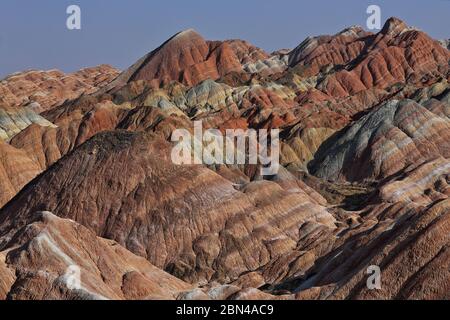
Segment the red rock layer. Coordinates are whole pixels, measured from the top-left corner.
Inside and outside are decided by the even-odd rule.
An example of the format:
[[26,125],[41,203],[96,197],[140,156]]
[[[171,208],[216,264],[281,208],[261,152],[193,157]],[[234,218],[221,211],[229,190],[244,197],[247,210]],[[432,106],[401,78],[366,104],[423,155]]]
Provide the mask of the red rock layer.
[[24,151],[15,148],[5,143],[0,140],[0,207],[8,201],[30,181],[41,172],[38,165],[31,160]]
[[322,147],[313,166],[313,172],[318,176],[330,180],[364,181],[366,179],[371,181],[380,180],[396,173],[409,166],[440,157],[450,158],[450,119],[445,115],[441,116],[428,110],[424,107],[411,100],[398,101],[394,100],[376,109],[345,129],[341,135],[330,141],[328,146]]
[[[2,84],[9,110],[16,107],[17,112],[0,112],[0,134],[7,143],[0,140],[0,206],[10,200],[0,211],[0,298],[27,299],[123,298],[234,299],[295,299],[448,298],[449,194],[449,51],[423,33],[407,27],[403,22],[392,17],[378,34],[370,34],[355,26],[332,36],[311,37],[291,52],[282,51],[269,55],[243,41],[210,42],[193,31],[182,32],[142,59],[109,84],[109,71],[81,72],[64,83],[64,77],[49,71],[59,89],[47,92],[45,73],[32,73],[6,79]],[[192,128],[194,120],[202,120],[206,128],[281,128],[281,168],[278,175],[264,179],[256,166],[175,166],[170,159],[170,137],[175,128]],[[68,261],[83,267],[83,291],[67,290],[62,276]],[[368,266],[377,264],[382,270],[382,290],[368,291],[366,284]],[[31,112],[22,112],[27,101],[13,102],[22,97],[38,96],[44,107],[31,104],[46,120]],[[59,102],[85,89],[97,91],[64,103]],[[45,212],[35,217],[35,211],[49,210],[61,218]],[[80,91],[71,79],[81,79]],[[324,179],[309,176],[308,169]],[[174,279],[163,270],[183,280]],[[92,251],[100,260],[91,258]]]
[[195,85],[204,80],[209,79],[215,80],[231,72],[241,72],[243,64],[263,59],[269,57],[266,53],[244,41],[238,40],[233,40],[221,42],[217,41],[207,41],[192,29],[178,33],[160,47],[144,57],[129,69],[122,74],[114,85],[131,81],[145,80],[150,81],[153,86],[157,87],[163,84],[167,84],[173,81],[178,81],[189,86]]
[[154,264],[186,280],[235,279],[247,271],[259,268],[281,253],[292,249],[295,245],[299,226],[306,222],[333,228],[333,217],[318,203],[324,203],[323,199],[310,189],[287,175],[286,182],[280,183],[263,181],[246,184],[240,188],[212,171],[203,167],[186,167],[173,165],[170,160],[170,145],[153,135],[127,132],[115,132],[98,135],[58,162],[25,189],[0,212],[0,222],[2,234],[9,233],[8,228],[21,225],[28,215],[31,208],[42,210],[50,210],[58,216],[73,219],[95,231],[97,235],[116,240],[136,254],[145,257]]
[[71,74],[65,74],[59,70],[43,71],[30,71],[14,74],[7,77],[0,82],[0,105],[4,104],[8,106],[28,106],[37,112],[41,112],[52,108],[68,99],[74,99],[84,93],[92,93],[112,81],[119,73],[117,70],[107,65],[102,65],[97,67],[87,68]]
[[[0,299],[27,300],[59,300],[70,299],[79,300],[128,299],[132,300],[161,299],[175,299],[181,292],[191,290],[191,286],[153,266],[146,260],[134,255],[113,241],[99,238],[91,231],[72,221],[61,219],[48,212],[39,212],[31,215],[26,228],[17,230],[12,240],[0,251],[0,269],[4,283],[0,282]],[[79,284],[74,277],[80,275]]]

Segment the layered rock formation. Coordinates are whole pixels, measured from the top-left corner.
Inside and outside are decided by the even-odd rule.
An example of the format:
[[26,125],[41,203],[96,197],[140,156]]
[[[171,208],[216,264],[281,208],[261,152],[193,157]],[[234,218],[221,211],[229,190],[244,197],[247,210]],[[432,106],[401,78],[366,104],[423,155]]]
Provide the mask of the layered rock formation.
[[73,99],[85,93],[92,93],[104,86],[117,77],[119,71],[107,65],[102,65],[97,67],[87,68],[71,74],[65,74],[59,70],[41,71],[34,70],[13,74],[0,81],[0,105],[13,106],[26,106],[38,113],[49,109],[69,99]]
[[141,257],[134,255],[113,241],[96,237],[94,233],[73,221],[59,218],[49,212],[37,212],[30,216],[28,226],[17,231],[14,238],[0,254],[0,269],[2,276],[0,283],[0,299],[23,300],[171,300],[221,300],[228,299],[287,299],[292,297],[275,297],[253,288],[243,289],[236,285],[210,285],[202,289],[196,288],[160,270]]
[[[173,299],[182,292],[190,290],[191,286],[165,273],[152,265],[143,258],[135,256],[113,241],[96,237],[94,233],[70,220],[63,220],[48,212],[38,212],[29,217],[27,227],[16,230],[13,238],[0,254],[1,260],[0,264],[7,276],[7,281],[0,289],[0,298],[27,300],[42,299],[101,299]],[[40,288],[30,292],[29,287]]]
[[269,57],[266,53],[260,49],[255,47],[244,41],[238,40],[234,40],[221,42],[217,41],[207,41],[200,35],[193,30],[189,29],[175,35],[160,47],[142,58],[127,70],[121,74],[119,78],[114,82],[114,86],[132,81],[144,80],[149,81],[154,86],[158,86],[161,84],[167,84],[173,81],[178,81],[186,85],[195,85],[204,80],[209,79],[215,80],[231,72],[241,72],[243,68],[242,65],[257,61]]
[[4,204],[8,201],[30,181],[37,175],[40,173],[40,169],[28,156],[24,151],[15,148],[0,140],[0,205]]
[[[297,292],[297,298],[328,299],[448,299],[450,280],[448,265],[448,247],[450,239],[448,235],[448,221],[450,212],[449,191],[449,160],[441,158],[426,163],[415,168],[402,171],[398,176],[390,178],[379,186],[379,190],[366,208],[358,212],[351,228],[343,232],[332,246],[332,250],[325,256],[309,271],[309,276],[286,285]],[[381,271],[381,289],[371,290],[367,285],[369,266],[378,266]]]
[[[284,252],[292,250],[299,235],[297,230],[304,222],[334,228],[334,219],[319,203],[325,201],[310,189],[298,182],[254,182],[237,187],[211,170],[200,167],[179,167],[170,163],[170,145],[152,135],[118,132],[98,135],[52,167],[21,192],[14,201],[5,206],[1,214],[0,223],[3,236],[7,239],[11,236],[9,229],[20,227],[26,220],[31,208],[50,211],[61,217],[73,219],[95,231],[100,236],[116,240],[133,252],[144,257],[157,266],[169,270],[183,279],[196,282],[214,280],[235,280],[242,274],[259,268]],[[220,269],[213,270],[213,265],[221,265]],[[270,194],[270,202],[265,200]],[[153,243],[161,243],[156,248]]]
[[[68,75],[55,71],[22,73],[8,77],[0,83],[0,292],[0,299],[419,299],[447,299],[450,286],[449,258],[450,170],[450,54],[446,45],[392,17],[378,34],[369,33],[355,26],[329,36],[311,37],[292,50],[282,50],[269,54],[242,40],[208,41],[192,30],[179,33],[120,74],[106,65]],[[193,122],[200,120],[205,128],[226,129],[280,129],[281,149],[279,174],[263,177],[257,165],[174,165],[170,159],[174,129],[193,130]],[[370,265],[381,269],[381,290],[370,290],[366,284]],[[73,290],[66,274],[71,265],[81,272],[81,286]]]
[[12,139],[15,135],[19,133],[33,123],[43,127],[54,127],[54,125],[43,117],[38,114],[34,111],[27,107],[18,107],[18,108],[6,106],[0,106],[0,139],[4,141],[8,141]]
[[437,114],[411,100],[396,101],[392,100],[371,112],[344,130],[342,136],[329,142],[317,155],[318,160],[313,171],[317,176],[331,180],[344,180],[351,181],[378,180],[390,176],[415,163],[421,163],[442,156],[446,158],[450,158],[450,146],[448,142],[450,138],[450,118],[445,114]]

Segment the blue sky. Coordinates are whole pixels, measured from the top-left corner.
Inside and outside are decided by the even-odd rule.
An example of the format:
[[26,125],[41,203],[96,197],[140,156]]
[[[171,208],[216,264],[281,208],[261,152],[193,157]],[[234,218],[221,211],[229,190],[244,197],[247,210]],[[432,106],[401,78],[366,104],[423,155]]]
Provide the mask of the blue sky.
[[[369,4],[377,4],[381,7],[383,21],[393,15],[405,20],[408,24],[421,28],[437,39],[450,38],[450,0],[390,0],[386,1],[346,0],[335,1],[327,0],[302,1],[296,0],[228,0],[224,1],[206,0],[81,0],[77,1],[61,0],[0,0],[0,78],[12,72],[30,69],[49,69],[56,68],[68,72],[74,71],[84,67],[107,63],[122,69],[130,65],[141,56],[155,48],[176,32],[193,27],[207,39],[218,40],[233,38],[244,39],[270,52],[277,49],[295,47],[308,35],[333,34],[347,26],[358,24],[364,26],[367,18],[366,9]],[[66,27],[66,8],[72,4],[78,4],[82,10],[82,31],[69,31]]]

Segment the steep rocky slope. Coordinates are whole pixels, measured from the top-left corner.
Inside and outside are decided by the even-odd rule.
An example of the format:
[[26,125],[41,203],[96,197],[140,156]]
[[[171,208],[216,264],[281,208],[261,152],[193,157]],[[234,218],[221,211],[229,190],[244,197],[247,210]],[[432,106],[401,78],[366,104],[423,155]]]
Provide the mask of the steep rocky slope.
[[[233,280],[248,271],[257,269],[284,252],[292,250],[298,237],[298,227],[306,222],[333,228],[334,218],[318,202],[325,201],[310,189],[298,182],[282,181],[278,182],[257,181],[237,186],[212,171],[202,167],[180,167],[170,163],[170,145],[152,135],[120,132],[99,134],[53,166],[21,192],[14,201],[5,206],[0,215],[0,228],[5,239],[9,239],[11,226],[22,226],[30,211],[47,210],[59,216],[72,219],[88,227],[100,236],[116,240],[133,252],[148,259],[154,264],[190,281]],[[270,202],[265,198],[270,195]]]
[[[450,191],[449,182],[450,164],[448,159],[441,158],[402,172],[380,185],[379,192],[367,207],[356,213],[352,227],[340,233],[328,254],[316,261],[316,265],[308,271],[308,276],[301,280],[290,283],[287,287],[297,292],[298,298],[329,299],[449,299],[450,276],[448,266],[449,233],[448,228],[450,209],[449,195]],[[379,266],[381,271],[381,290],[370,290],[366,285],[368,277],[367,270],[369,266]]]
[[40,169],[27,155],[24,151],[15,148],[7,144],[0,140],[0,205],[4,204],[8,201],[30,181],[37,175],[40,173]]
[[[173,299],[182,292],[190,290],[191,286],[167,274],[153,266],[144,259],[135,256],[113,241],[96,237],[94,233],[72,221],[61,219],[48,212],[38,212],[30,216],[26,228],[17,229],[12,239],[0,254],[0,268],[8,277],[4,286],[0,288],[0,298],[27,300],[32,299],[167,299]],[[74,277],[80,275],[80,284]],[[30,291],[29,287],[35,287],[36,291]]]
[[39,115],[34,111],[27,107],[20,107],[0,106],[0,139],[4,141],[8,141],[23,130],[33,123],[43,127],[53,127],[53,124],[47,120],[43,117]]
[[174,277],[157,268],[141,257],[134,255],[114,241],[96,237],[94,233],[73,221],[59,218],[49,212],[37,212],[29,217],[27,227],[17,230],[7,247],[0,254],[0,299],[23,300],[104,300],[108,299],[119,300],[174,300],[220,300],[229,298],[236,299],[289,299],[289,296],[279,297],[272,296],[254,288],[242,288],[237,285],[228,285],[212,284],[202,288],[197,288]]
[[[325,157],[317,162],[313,171],[317,176],[331,180],[361,181],[366,180],[378,180],[396,173],[409,166],[442,156],[450,159],[450,118],[445,114],[437,114],[411,100],[397,101],[393,100],[376,109],[353,124],[337,139],[324,146],[316,157]],[[447,103],[446,110],[450,108]]]

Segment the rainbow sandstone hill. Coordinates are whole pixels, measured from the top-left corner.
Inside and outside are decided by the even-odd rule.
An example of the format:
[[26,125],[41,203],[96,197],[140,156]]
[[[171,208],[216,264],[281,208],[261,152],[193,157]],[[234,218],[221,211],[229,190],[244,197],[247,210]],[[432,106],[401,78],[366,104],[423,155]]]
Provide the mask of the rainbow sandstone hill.
[[[354,25],[335,34],[309,37],[293,49],[268,53],[244,40],[209,41],[192,29],[177,34],[122,72],[106,65],[84,69],[68,75],[56,70],[15,73],[0,81],[0,299],[410,299],[450,299],[450,52],[446,41],[439,41],[395,18],[390,18],[378,34]],[[258,165],[174,165],[171,160],[173,130],[193,128],[194,121],[201,121],[207,129],[280,129],[280,169],[277,175],[263,176]],[[366,284],[368,267],[377,265],[381,271],[381,290],[370,290]],[[75,265],[81,273],[81,283],[74,289],[67,280],[67,272]]]

